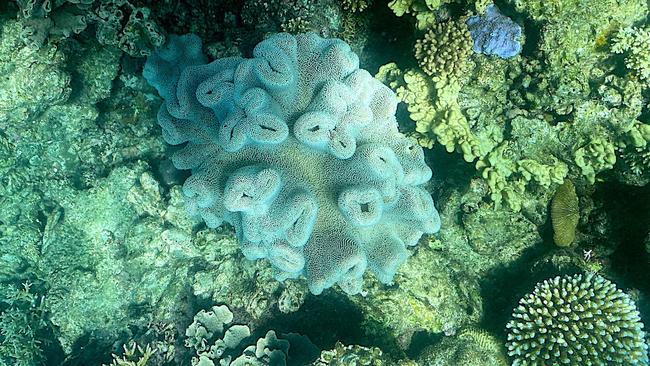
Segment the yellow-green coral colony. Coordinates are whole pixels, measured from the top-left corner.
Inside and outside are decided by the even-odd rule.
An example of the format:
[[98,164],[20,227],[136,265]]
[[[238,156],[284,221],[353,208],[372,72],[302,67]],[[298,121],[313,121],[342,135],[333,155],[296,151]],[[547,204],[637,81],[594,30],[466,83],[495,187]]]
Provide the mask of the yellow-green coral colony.
[[435,24],[428,31],[423,38],[418,40],[415,45],[415,57],[423,71],[431,76],[449,76],[453,77],[459,74],[466,66],[466,61],[472,51],[472,40],[467,26],[464,21],[452,20]]
[[565,247],[571,245],[575,239],[577,226],[579,219],[579,212],[578,199],[575,188],[571,180],[567,179],[563,184],[559,186],[552,200],[551,207],[551,219],[554,233],[553,236],[555,244],[561,247]]

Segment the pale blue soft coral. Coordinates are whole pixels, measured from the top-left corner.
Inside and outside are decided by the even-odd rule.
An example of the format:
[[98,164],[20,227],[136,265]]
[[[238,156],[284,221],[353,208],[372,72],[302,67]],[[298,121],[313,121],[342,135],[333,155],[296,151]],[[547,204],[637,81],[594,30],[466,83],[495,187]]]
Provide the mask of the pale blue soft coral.
[[522,31],[520,26],[509,18],[502,14],[496,6],[491,5],[486,8],[485,14],[481,16],[472,16],[466,22],[473,40],[473,52],[489,55],[495,55],[501,58],[510,58],[515,56],[521,52]]
[[383,283],[390,283],[399,266],[408,256],[407,246],[415,245],[423,233],[434,233],[439,229],[440,221],[431,197],[421,186],[431,178],[431,169],[425,164],[422,149],[398,131],[394,115],[397,101],[393,92],[359,67],[358,58],[342,40],[324,39],[312,33],[295,36],[283,33],[274,35],[257,45],[251,59],[225,58],[206,64],[198,37],[191,35],[171,37],[167,46],[149,58],[143,74],[165,100],[158,115],[164,138],[170,144],[186,144],[172,157],[175,167],[193,170],[183,188],[191,209],[202,217],[209,227],[216,227],[227,221],[235,227],[244,253],[249,259],[267,258],[273,266],[279,281],[304,275],[312,292],[317,294],[337,283],[347,293],[359,293],[365,269],[370,269]]

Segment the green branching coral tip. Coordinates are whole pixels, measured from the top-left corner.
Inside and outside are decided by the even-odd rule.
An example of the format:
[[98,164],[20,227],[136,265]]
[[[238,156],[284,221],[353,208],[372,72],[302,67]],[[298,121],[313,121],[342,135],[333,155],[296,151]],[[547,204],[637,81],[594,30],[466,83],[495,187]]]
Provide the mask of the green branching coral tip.
[[561,247],[565,247],[570,245],[574,241],[576,233],[576,229],[579,219],[579,215],[578,198],[576,194],[575,187],[571,181],[567,179],[563,184],[559,186],[552,200],[551,207],[551,218],[554,234],[553,236],[555,244]]
[[536,286],[533,292],[520,300],[519,306],[514,309],[513,318],[507,325],[509,332],[506,346],[515,366],[533,366],[560,365],[581,366],[586,365],[601,366],[624,365],[648,366],[649,363],[643,328],[639,314],[632,299],[608,280],[595,274],[561,276],[546,280]]
[[467,26],[463,20],[457,21],[449,21],[435,24],[425,35],[423,39],[417,40],[415,46],[415,56],[420,66],[424,72],[431,76],[454,76],[460,74],[466,67],[466,61],[472,51],[472,39]]

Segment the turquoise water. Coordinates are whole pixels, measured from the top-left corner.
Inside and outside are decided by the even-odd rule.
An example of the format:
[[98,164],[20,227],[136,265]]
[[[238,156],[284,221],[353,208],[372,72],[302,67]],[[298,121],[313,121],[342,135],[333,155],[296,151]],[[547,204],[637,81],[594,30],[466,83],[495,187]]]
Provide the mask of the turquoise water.
[[357,0],[177,0],[11,1],[0,3],[0,365],[201,365],[396,365],[453,366],[648,365],[650,298],[650,6],[646,0],[501,1]]

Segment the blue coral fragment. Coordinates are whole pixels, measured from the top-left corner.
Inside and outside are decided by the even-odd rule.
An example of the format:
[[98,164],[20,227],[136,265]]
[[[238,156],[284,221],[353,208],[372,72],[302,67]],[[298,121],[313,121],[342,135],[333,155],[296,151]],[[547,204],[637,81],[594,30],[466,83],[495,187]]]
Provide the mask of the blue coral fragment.
[[502,14],[496,6],[490,5],[482,16],[472,16],[466,22],[473,40],[473,52],[489,55],[495,55],[501,58],[510,58],[515,56],[521,52],[521,47],[522,30],[520,26],[509,18]]
[[422,148],[398,131],[395,116],[397,101],[393,92],[359,67],[358,58],[346,43],[337,39],[324,39],[312,33],[295,36],[284,33],[274,35],[257,45],[250,60],[237,57],[218,59],[208,64],[201,51],[201,40],[193,35],[171,36],[168,45],[147,59],[143,74],[164,99],[158,117],[166,142],[183,146],[172,158],[176,168],[193,171],[182,188],[192,211],[201,216],[210,228],[226,222],[234,226],[246,257],[252,259],[267,258],[274,268],[277,280],[305,276],[312,293],[318,294],[335,284],[350,294],[361,292],[363,273],[369,268],[383,283],[390,283],[398,268],[408,257],[407,246],[415,245],[423,234],[437,232],[441,223],[431,197],[423,187],[433,174],[425,163]]

